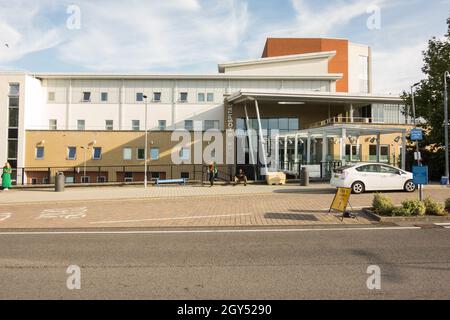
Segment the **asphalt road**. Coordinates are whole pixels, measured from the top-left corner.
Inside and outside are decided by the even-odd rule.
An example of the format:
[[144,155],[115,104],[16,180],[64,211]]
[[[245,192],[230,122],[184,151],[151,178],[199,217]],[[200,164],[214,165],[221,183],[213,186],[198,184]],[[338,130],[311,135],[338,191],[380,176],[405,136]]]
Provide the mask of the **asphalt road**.
[[[362,230],[348,229],[343,230],[275,231],[193,232],[129,233],[115,233],[109,229],[106,233],[56,234],[0,234],[0,299],[7,299],[192,299],[442,299],[450,299],[450,229],[435,228],[431,229]],[[69,276],[66,272],[69,265],[78,265],[81,271],[81,290],[67,290],[66,281]],[[369,276],[366,269],[371,265],[378,265],[381,271],[381,290],[368,290],[366,283]]]

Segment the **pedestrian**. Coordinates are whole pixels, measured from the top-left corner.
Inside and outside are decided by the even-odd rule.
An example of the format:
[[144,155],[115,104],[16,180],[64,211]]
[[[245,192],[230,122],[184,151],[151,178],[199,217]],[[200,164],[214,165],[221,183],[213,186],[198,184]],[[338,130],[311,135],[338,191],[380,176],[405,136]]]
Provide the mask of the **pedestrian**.
[[2,189],[5,191],[9,190],[11,187],[11,175],[12,171],[11,166],[8,162],[6,162],[3,168],[3,172],[1,176],[2,180]]
[[247,182],[247,178],[244,171],[241,169],[239,169],[239,171],[237,175],[235,177],[234,182],[234,186],[240,183],[241,181],[244,182],[244,186],[246,186]]
[[208,176],[210,184],[210,188],[211,187],[214,185],[215,173],[215,166],[213,162],[211,162],[208,167]]

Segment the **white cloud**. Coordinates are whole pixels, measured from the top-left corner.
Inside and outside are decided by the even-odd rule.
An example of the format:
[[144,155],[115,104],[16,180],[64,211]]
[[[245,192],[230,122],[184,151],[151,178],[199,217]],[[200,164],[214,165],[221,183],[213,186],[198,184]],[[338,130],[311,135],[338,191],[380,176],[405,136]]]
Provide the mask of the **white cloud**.
[[150,1],[144,2],[136,1],[118,2],[86,1],[80,3],[82,19],[80,31],[69,31],[67,41],[59,47],[62,60],[96,70],[154,70],[160,68],[176,69],[185,66],[200,64],[220,60],[231,55],[238,50],[239,43],[246,30],[248,15],[246,3],[232,0],[216,2],[191,0]]
[[17,60],[28,54],[57,46],[62,40],[62,34],[60,29],[55,27],[48,27],[41,19],[42,9],[42,4],[38,4],[28,1],[18,1],[14,2],[2,3],[2,8],[0,12],[0,62],[5,63]]

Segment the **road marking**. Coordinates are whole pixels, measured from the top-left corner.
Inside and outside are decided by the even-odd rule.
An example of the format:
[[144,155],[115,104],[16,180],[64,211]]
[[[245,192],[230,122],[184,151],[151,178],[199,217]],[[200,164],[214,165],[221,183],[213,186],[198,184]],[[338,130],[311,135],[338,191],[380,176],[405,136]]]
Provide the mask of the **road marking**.
[[35,219],[51,219],[56,218],[73,219],[77,219],[86,217],[87,213],[87,207],[80,207],[74,208],[76,207],[72,208],[67,208],[47,209],[43,210],[40,215]]
[[12,215],[11,213],[0,213],[0,221],[4,221],[10,218]]
[[445,227],[450,226],[450,223],[435,223],[435,225],[440,226],[441,226]]
[[289,229],[258,229],[214,230],[168,230],[136,231],[52,231],[18,232],[0,232],[0,236],[3,235],[128,235],[132,234],[136,235],[157,234],[180,234],[209,233],[259,233],[270,232],[274,233],[276,232],[280,233],[285,232],[313,232],[336,231],[376,231],[389,230],[394,231],[421,230],[421,227],[361,227],[359,228],[335,228]]
[[124,220],[108,221],[104,221],[90,222],[90,224],[105,224],[126,223],[136,222],[155,221],[159,221],[174,220],[195,219],[206,218],[223,217],[244,216],[249,216],[252,214],[229,214],[227,215],[218,215],[198,216],[179,217],[171,218],[157,218],[149,219],[129,220]]

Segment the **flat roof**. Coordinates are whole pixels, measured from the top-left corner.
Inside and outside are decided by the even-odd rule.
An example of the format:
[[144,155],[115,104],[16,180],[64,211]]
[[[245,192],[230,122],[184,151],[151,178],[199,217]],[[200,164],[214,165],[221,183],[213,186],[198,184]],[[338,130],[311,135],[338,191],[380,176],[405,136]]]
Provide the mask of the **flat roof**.
[[403,100],[400,96],[388,95],[377,95],[367,94],[345,93],[315,92],[277,90],[279,91],[269,91],[253,89],[249,90],[243,89],[227,97],[227,101],[231,103],[239,103],[241,102],[255,99],[265,101],[288,101],[305,102],[323,102],[346,103],[383,103],[402,104]]
[[320,52],[301,54],[288,55],[272,57],[254,59],[237,61],[232,62],[220,63],[218,66],[219,72],[222,73],[224,72],[226,68],[233,67],[254,65],[271,63],[278,62],[298,61],[302,60],[323,59],[330,59],[336,55],[336,51],[328,51],[324,52]]

